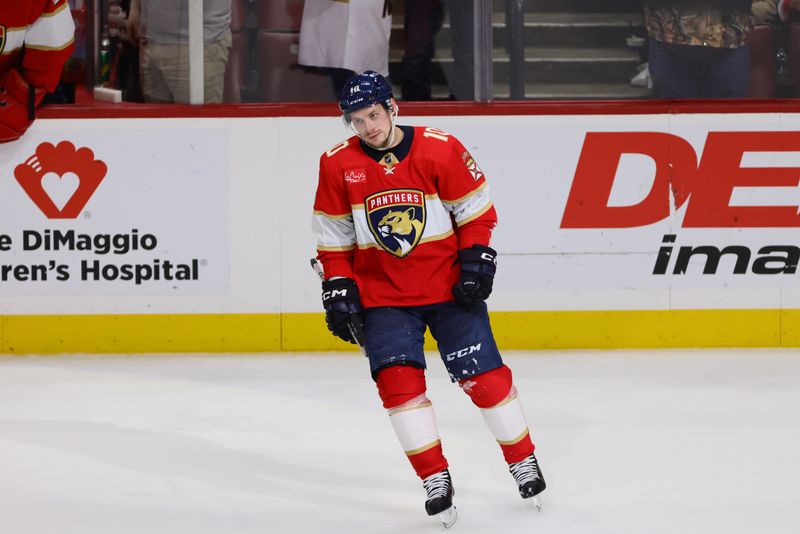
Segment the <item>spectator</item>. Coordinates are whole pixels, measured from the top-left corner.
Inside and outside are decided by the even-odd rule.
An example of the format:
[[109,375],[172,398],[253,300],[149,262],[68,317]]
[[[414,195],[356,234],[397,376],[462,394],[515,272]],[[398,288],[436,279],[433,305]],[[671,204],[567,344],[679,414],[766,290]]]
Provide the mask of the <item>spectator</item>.
[[473,0],[445,0],[449,15],[449,20],[451,28],[451,43],[454,62],[453,71],[449,80],[450,98],[457,100],[473,100],[475,92],[474,71],[474,21],[475,5]]
[[427,101],[432,99],[431,63],[435,52],[435,37],[441,28],[444,17],[444,8],[441,0],[405,0],[404,33],[405,48],[402,60],[401,73],[402,78],[401,89],[403,99],[409,101]]
[[135,35],[128,14],[131,8],[131,2],[136,0],[109,0],[106,20],[113,53],[112,63],[109,82],[110,86],[122,90],[124,101],[143,102],[141,83],[139,59],[139,44],[138,39]]
[[448,80],[451,99],[462,100],[474,100],[474,0],[406,0],[404,27],[405,48],[401,71],[401,92],[404,100],[423,101],[430,100],[432,96],[431,63],[435,53],[435,37],[442,26],[446,6],[450,26],[453,67]]
[[747,94],[750,66],[750,51],[746,39],[753,26],[752,0],[644,0],[644,18],[649,37],[649,67],[653,80],[654,96],[658,98],[744,98]]
[[752,8],[752,12],[755,18],[756,24],[767,24],[776,23],[779,21],[788,22],[791,17],[796,15],[800,9],[800,0],[754,0]]
[[[143,96],[146,102],[170,103],[189,103],[189,93],[188,0],[132,0],[129,19],[130,31],[140,44],[140,64]],[[223,101],[224,79],[232,37],[230,29],[231,17],[231,0],[203,0],[204,42],[204,103],[219,103]]]
[[351,2],[345,2],[334,0],[305,0],[300,33],[298,63],[304,66],[317,68],[331,76],[333,88],[333,97],[338,100],[342,87],[353,74],[367,70],[374,70],[388,77],[388,55],[392,16],[390,0],[363,0]]

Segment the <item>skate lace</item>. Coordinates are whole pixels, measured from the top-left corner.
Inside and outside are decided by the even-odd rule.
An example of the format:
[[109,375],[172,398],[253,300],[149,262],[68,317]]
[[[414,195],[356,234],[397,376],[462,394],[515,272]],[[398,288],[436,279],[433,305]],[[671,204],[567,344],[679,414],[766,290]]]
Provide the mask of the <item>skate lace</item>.
[[448,497],[450,485],[450,480],[448,472],[446,470],[428,477],[422,481],[427,494],[427,499],[430,500],[439,497]]
[[533,481],[540,478],[539,473],[538,466],[533,456],[532,455],[517,463],[509,465],[509,469],[512,475],[513,475],[519,486],[521,486],[528,482]]

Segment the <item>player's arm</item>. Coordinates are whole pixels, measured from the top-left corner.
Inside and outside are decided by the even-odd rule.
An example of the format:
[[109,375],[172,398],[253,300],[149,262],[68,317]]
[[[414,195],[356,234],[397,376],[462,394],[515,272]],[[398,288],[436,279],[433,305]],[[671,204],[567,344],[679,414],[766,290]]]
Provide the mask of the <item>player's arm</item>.
[[497,214],[489,195],[489,187],[484,179],[478,187],[468,192],[463,196],[451,201],[445,201],[445,205],[452,214],[456,225],[456,231],[459,241],[459,248],[468,248],[476,244],[488,246],[491,240],[491,234],[497,223]]
[[20,137],[32,123],[37,108],[46,94],[55,89],[60,79],[64,64],[72,53],[75,28],[67,0],[48,0],[45,9],[41,16],[27,29],[16,29],[6,37],[14,39],[7,43],[6,53],[12,53],[19,48],[24,56],[20,70],[12,69],[8,74],[0,90],[0,142],[12,141]]
[[351,343],[363,344],[363,322],[360,295],[354,280],[353,269],[353,260],[356,243],[356,236],[351,207],[339,173],[328,168],[328,155],[324,154],[320,160],[320,173],[311,225],[317,241],[317,257],[323,265],[324,274],[322,300],[326,313],[326,322],[329,330],[336,336]]
[[453,217],[459,242],[458,258],[461,266],[461,276],[458,284],[454,286],[452,292],[456,301],[466,307],[471,308],[479,302],[486,300],[491,294],[496,267],[496,252],[489,246],[492,231],[497,223],[497,215],[489,194],[489,187],[482,171],[468,151],[456,139],[452,138],[442,175],[439,186],[442,201]]
[[323,154],[320,159],[320,171],[312,218],[312,229],[316,239],[318,258],[322,263],[326,278],[339,277],[353,278],[353,261],[356,244],[356,235],[351,206],[341,177],[331,170],[327,154]]
[[456,233],[459,239],[459,248],[464,249],[476,245],[488,246],[491,240],[491,233],[497,223],[497,215],[491,199],[489,186],[482,171],[472,156],[456,138],[447,135],[446,146],[443,146],[443,151],[446,155],[438,171],[438,186],[440,198],[446,208],[452,215],[456,225]]

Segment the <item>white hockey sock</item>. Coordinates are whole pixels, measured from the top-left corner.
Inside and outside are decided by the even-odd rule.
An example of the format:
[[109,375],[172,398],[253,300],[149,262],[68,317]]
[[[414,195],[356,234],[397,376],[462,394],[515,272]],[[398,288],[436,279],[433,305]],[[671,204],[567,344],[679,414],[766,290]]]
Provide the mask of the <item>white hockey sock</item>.
[[488,408],[481,408],[481,413],[487,426],[493,434],[500,445],[513,445],[523,439],[529,432],[525,416],[522,409],[522,406],[518,398],[516,389],[513,386],[507,397],[495,406]]
[[422,394],[403,404],[388,410],[391,423],[398,439],[407,456],[415,455],[432,448],[441,443],[432,403]]

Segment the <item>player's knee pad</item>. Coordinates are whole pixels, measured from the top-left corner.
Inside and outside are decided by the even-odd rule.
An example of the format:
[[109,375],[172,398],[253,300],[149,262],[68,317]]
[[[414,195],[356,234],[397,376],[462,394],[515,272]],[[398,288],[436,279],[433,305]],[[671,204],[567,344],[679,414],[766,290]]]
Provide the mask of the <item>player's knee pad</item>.
[[471,377],[459,382],[460,386],[470,397],[475,405],[481,408],[489,408],[495,406],[502,401],[507,398],[513,386],[511,369],[504,365],[500,367]]
[[406,365],[395,365],[379,370],[376,379],[376,383],[384,408],[389,409],[395,408],[419,397],[424,398],[426,387],[424,369],[418,367]]

